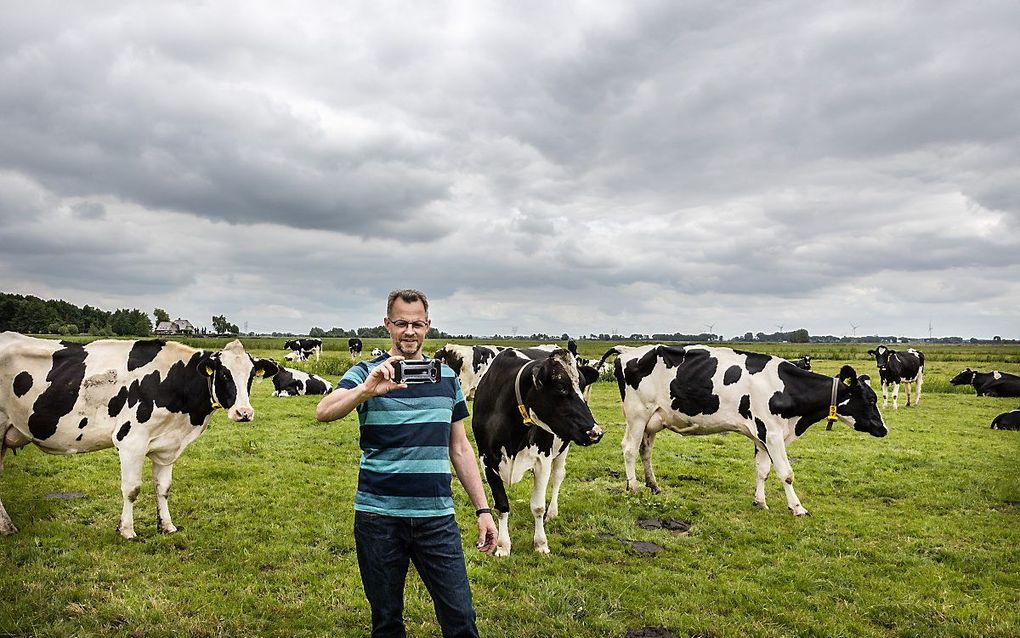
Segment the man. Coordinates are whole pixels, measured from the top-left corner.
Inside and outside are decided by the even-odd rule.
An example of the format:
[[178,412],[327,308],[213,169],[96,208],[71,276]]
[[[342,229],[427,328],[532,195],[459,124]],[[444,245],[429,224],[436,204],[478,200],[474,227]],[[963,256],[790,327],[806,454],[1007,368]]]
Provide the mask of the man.
[[496,544],[497,528],[489,510],[473,449],[465,434],[464,420],[468,415],[465,399],[453,371],[443,364],[441,382],[412,385],[394,383],[394,364],[402,359],[423,360],[422,346],[430,324],[427,299],[421,291],[407,289],[390,292],[384,324],[392,340],[388,354],[354,365],[316,408],[316,418],[322,422],[337,420],[357,409],[360,424],[362,456],[355,505],[355,538],[359,567],[365,593],[372,610],[372,637],[406,636],[402,615],[404,586],[409,560],[413,563],[431,595],[443,636],[478,636],[458,526],[455,521],[451,485],[450,462],[477,511],[480,551],[491,554]]

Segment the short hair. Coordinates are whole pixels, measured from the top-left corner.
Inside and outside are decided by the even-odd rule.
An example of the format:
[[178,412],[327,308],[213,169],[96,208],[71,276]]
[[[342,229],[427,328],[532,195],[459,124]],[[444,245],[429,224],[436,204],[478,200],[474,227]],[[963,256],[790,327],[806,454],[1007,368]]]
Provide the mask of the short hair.
[[423,304],[426,316],[428,316],[428,309],[429,305],[426,295],[421,291],[413,289],[392,290],[389,294],[387,304],[387,317],[390,317],[395,300],[398,298],[407,303],[411,303],[419,301]]

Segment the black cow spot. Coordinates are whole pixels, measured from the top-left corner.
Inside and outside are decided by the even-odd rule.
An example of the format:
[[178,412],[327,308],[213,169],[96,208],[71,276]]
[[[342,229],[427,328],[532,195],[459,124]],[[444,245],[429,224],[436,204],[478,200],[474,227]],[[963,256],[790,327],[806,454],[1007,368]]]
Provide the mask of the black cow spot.
[[131,427],[131,422],[125,422],[121,427],[116,434],[116,439],[121,442],[127,435],[130,431]]
[[[206,355],[201,351],[195,353],[188,362],[178,361],[171,366],[162,380],[159,371],[155,371],[123,388],[108,402],[108,413],[112,418],[120,414],[126,405],[132,407],[138,406],[137,413],[138,421],[144,423],[151,417],[154,407],[164,408],[173,413],[188,413],[193,426],[201,425],[204,420],[212,411],[206,376],[198,370]],[[234,390],[232,379],[229,386]],[[232,406],[232,402],[223,404]],[[225,376],[221,373],[217,377]]]
[[78,398],[81,385],[85,375],[87,353],[83,345],[66,342],[60,342],[65,347],[53,353],[51,368],[45,380],[51,384],[34,402],[33,409],[28,421],[30,431],[36,439],[45,440],[55,433],[60,418],[70,413]]
[[741,367],[734,365],[729,367],[725,373],[723,381],[724,385],[730,385],[736,383],[740,378],[742,374]]
[[81,441],[83,437],[83,433],[77,436],[75,440],[77,441]]
[[746,359],[746,367],[749,373],[753,375],[761,372],[766,366],[771,359],[770,355],[766,355],[755,353],[746,353],[737,351],[741,354],[745,355]]
[[[677,370],[677,376],[670,384],[670,392],[673,409],[690,416],[715,414],[720,408],[720,400],[713,390],[712,380],[718,368],[718,360],[707,352],[702,350],[688,350]],[[662,350],[670,350],[673,348],[658,348]]]
[[751,419],[752,415],[750,409],[750,395],[743,395],[739,403],[738,411],[741,416],[746,419]]
[[88,419],[86,418],[82,418],[78,426],[79,429],[82,429],[86,427],[88,423]]
[[30,373],[26,371],[23,371],[16,376],[13,382],[13,389],[15,396],[19,398],[25,395],[31,388],[33,384],[33,379]]
[[[641,381],[652,373],[659,358],[659,351],[667,348],[652,348],[639,359],[627,361],[623,371],[622,377],[627,385],[637,389]],[[616,363],[619,364],[619,358]]]
[[153,361],[164,346],[166,342],[158,340],[144,340],[136,341],[130,351],[127,364],[127,370],[131,371],[144,366]]
[[764,443],[766,442],[767,429],[763,421],[756,417],[754,420],[756,427],[759,440]]

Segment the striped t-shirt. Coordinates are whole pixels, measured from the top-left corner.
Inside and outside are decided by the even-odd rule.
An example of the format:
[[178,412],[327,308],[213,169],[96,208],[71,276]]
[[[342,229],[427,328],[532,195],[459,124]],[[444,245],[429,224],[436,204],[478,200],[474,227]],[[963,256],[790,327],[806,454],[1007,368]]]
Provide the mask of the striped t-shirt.
[[[451,423],[469,416],[465,399],[454,372],[444,364],[440,382],[410,385],[405,389],[394,390],[385,395],[368,399],[357,407],[360,426],[360,445],[363,452],[355,501],[355,510],[391,516],[408,517],[444,516],[455,513],[452,495],[449,450]],[[388,353],[371,360],[360,362],[350,368],[337,385],[338,389],[351,389],[362,383],[374,368],[389,358]]]

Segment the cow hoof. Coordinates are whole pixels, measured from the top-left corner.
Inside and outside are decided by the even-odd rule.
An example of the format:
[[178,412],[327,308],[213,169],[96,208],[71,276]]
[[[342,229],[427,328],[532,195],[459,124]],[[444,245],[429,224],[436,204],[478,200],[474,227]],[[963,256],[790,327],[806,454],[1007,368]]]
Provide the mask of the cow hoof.
[[162,526],[158,527],[159,533],[164,534],[171,534],[175,533],[180,530],[176,526],[172,525],[166,526]]
[[120,534],[124,539],[128,540],[132,540],[136,538],[137,534],[132,530],[126,530],[120,529],[122,530],[118,530]]
[[546,543],[541,545],[536,545],[535,548],[536,553],[538,553],[546,555],[550,554],[550,550],[548,544]]
[[636,493],[640,491],[640,485],[635,481],[628,481],[627,484],[627,488],[626,488],[628,492]]
[[510,547],[497,546],[496,551],[495,549],[494,555],[498,557],[505,557],[510,555]]
[[753,501],[752,503],[755,508],[758,508],[764,510],[768,510],[769,508],[766,502],[764,501]]
[[3,525],[5,526],[0,527],[0,536],[7,536],[15,534],[19,531],[13,524]]
[[558,517],[558,509],[551,508],[547,510],[547,511],[544,517],[546,521],[552,520]]
[[789,508],[794,515],[799,517],[804,516],[808,516],[810,515],[809,511],[804,508],[800,505],[799,505],[794,508]]

